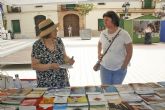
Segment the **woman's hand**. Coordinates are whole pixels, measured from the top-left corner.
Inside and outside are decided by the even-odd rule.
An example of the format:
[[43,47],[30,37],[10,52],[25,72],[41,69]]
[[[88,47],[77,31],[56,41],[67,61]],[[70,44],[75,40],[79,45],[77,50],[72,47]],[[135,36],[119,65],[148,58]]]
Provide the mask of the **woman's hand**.
[[68,60],[68,63],[71,65],[73,65],[75,61],[73,57],[72,58]]
[[50,63],[50,69],[54,69],[53,70],[61,68],[58,66],[60,65],[56,63],[52,63],[51,65]]
[[98,60],[101,61],[101,60],[103,56],[104,55],[100,53],[99,55],[98,53]]

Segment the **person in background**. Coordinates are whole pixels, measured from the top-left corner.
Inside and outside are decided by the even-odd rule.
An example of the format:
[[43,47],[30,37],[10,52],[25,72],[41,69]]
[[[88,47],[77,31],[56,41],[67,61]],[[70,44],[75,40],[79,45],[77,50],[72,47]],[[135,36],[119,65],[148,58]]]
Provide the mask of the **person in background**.
[[148,24],[144,31],[145,35],[144,42],[144,44],[152,44],[152,32],[154,31],[153,26],[151,23],[149,24]]
[[72,35],[72,27],[69,25],[68,29],[69,37],[73,36]]
[[57,37],[57,33],[58,31],[57,29],[58,25],[54,23],[51,19],[46,19],[39,24],[39,28],[40,32],[39,37],[40,37],[33,45],[31,57],[32,61],[32,67],[35,71],[36,70],[37,77],[37,81],[38,87],[55,87],[59,88],[68,87],[70,86],[68,77],[67,70],[63,68],[60,68],[60,65],[67,63],[71,65],[73,65],[75,61],[66,54],[65,47],[61,38]]
[[[104,24],[106,28],[106,29],[102,31],[100,35],[100,39],[98,43],[98,59],[101,59],[102,58],[101,63],[100,72],[101,81],[102,85],[117,84],[121,84],[123,81],[126,75],[127,71],[127,67],[131,59],[133,50],[132,41],[132,40],[128,32],[123,29],[122,30],[119,26],[119,18],[117,14],[113,11],[109,11],[103,14],[103,16]],[[112,41],[112,40],[115,36],[117,36],[116,37],[114,41],[108,51],[102,59],[103,52],[104,53]]]

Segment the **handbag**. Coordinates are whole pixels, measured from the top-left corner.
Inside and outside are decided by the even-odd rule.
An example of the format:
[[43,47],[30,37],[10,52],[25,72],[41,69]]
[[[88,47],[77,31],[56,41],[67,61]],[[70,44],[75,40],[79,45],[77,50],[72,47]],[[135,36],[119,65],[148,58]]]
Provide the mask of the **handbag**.
[[111,41],[108,47],[104,53],[100,60],[97,61],[93,68],[94,71],[96,71],[100,70],[100,66],[101,66],[100,62],[101,62],[104,56],[105,56],[112,44],[119,34],[119,32],[122,30],[120,29],[117,34],[113,37],[112,42]]

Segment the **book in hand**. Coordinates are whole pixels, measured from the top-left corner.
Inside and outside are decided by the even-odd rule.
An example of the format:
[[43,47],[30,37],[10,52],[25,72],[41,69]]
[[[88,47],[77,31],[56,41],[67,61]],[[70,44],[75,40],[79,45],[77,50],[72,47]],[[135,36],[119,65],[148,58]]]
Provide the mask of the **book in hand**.
[[62,68],[67,69],[72,69],[74,67],[72,65],[68,64],[63,64],[58,67]]
[[101,94],[103,92],[101,87],[99,86],[86,86],[85,88],[86,94]]
[[36,98],[38,99],[24,99],[20,105],[19,108],[19,110],[37,110],[37,106],[39,105],[40,101],[40,99]]
[[83,87],[71,87],[70,96],[85,96],[85,88]]
[[53,109],[54,110],[67,110],[67,104],[54,104]]
[[102,94],[89,94],[88,97],[90,107],[92,105],[106,105],[107,103],[107,102],[104,95]]
[[85,96],[69,96],[67,100],[68,104],[68,106],[88,106],[88,104],[87,97]]
[[58,104],[63,104],[67,103],[67,100],[68,96],[55,96],[55,102],[53,103]]
[[103,90],[103,94],[106,94],[104,95],[109,94],[118,94],[118,92],[115,86],[111,85],[107,85],[109,86],[102,86]]
[[126,94],[122,93],[124,94],[120,94],[122,101],[127,102],[142,102],[142,99],[139,95],[135,94]]

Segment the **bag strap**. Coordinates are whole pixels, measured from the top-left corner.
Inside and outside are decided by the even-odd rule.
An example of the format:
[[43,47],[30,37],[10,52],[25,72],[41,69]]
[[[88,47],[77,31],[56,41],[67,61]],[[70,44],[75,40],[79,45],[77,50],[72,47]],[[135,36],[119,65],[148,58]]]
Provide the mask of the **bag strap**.
[[106,54],[113,43],[115,39],[116,39],[119,34],[119,33],[121,30],[121,28],[113,38],[112,41],[104,53],[101,59],[100,60],[101,62],[103,58]]

